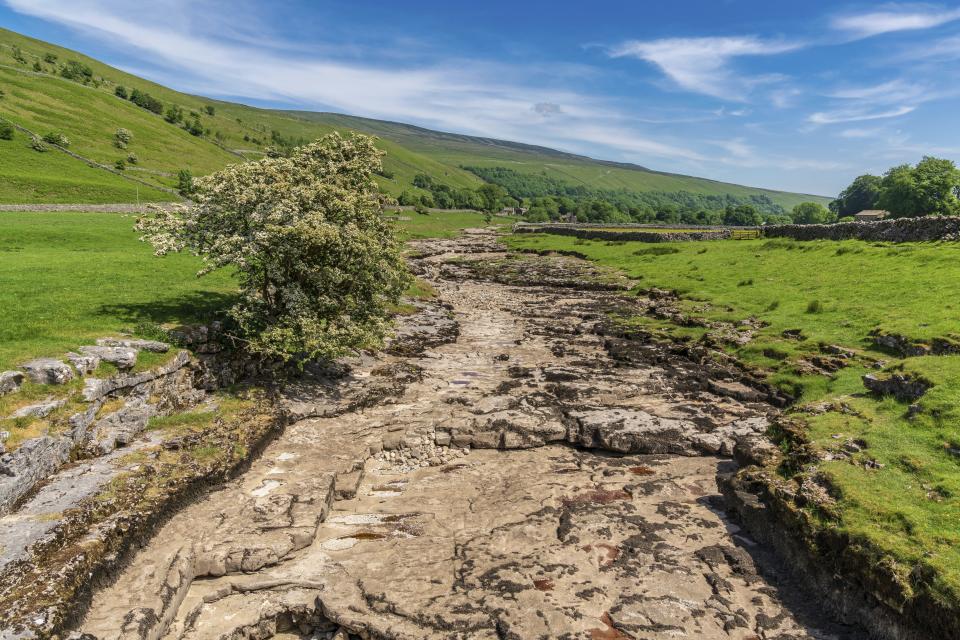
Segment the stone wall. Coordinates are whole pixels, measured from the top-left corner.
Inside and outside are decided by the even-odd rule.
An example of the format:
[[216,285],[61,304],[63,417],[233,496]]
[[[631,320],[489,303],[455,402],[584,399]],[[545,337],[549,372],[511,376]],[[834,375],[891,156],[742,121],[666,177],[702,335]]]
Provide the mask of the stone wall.
[[731,229],[710,229],[670,232],[646,231],[641,227],[633,228],[626,230],[595,227],[556,225],[531,225],[521,224],[514,227],[515,233],[545,233],[577,237],[576,238],[615,241],[636,241],[652,243],[667,242],[712,240],[729,239],[732,234]]
[[923,217],[921,218],[907,218],[869,222],[854,222],[825,225],[776,225],[765,227],[762,232],[765,237],[780,237],[798,240],[845,240],[852,239],[868,241],[897,242],[960,241],[960,217]]

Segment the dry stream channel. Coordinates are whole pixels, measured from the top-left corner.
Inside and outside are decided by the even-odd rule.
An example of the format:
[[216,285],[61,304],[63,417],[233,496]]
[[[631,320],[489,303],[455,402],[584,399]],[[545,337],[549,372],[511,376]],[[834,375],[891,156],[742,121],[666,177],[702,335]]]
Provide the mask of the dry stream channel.
[[[763,432],[774,409],[727,382],[705,392],[701,372],[615,357],[601,329],[610,310],[624,304],[617,281],[572,258],[534,256],[508,260],[493,235],[476,231],[456,240],[422,241],[413,267],[436,287],[441,304],[428,304],[401,324],[400,336],[426,347],[355,360],[348,376],[319,390],[306,385],[288,391],[288,409],[303,417],[286,428],[244,474],[178,512],[133,556],[113,583],[98,591],[78,631],[100,638],[255,638],[284,637],[392,639],[455,638],[545,639],[572,638],[860,639],[860,632],[825,620],[815,596],[806,595],[763,549],[726,517],[715,476],[735,464],[729,456],[734,438]],[[357,402],[358,393],[375,387],[392,389],[376,402]]]

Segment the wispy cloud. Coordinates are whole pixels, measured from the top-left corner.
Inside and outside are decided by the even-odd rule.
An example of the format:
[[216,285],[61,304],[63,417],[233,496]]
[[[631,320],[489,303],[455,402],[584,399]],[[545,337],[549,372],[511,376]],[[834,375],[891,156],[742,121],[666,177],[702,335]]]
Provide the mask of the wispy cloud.
[[644,60],[656,66],[677,85],[687,90],[725,99],[740,100],[756,85],[784,79],[781,75],[771,74],[755,76],[738,76],[730,65],[737,57],[775,55],[799,49],[803,44],[795,42],[765,40],[751,36],[738,37],[671,38],[647,41],[628,41],[610,50],[611,57],[631,57]]
[[863,13],[839,15],[832,18],[830,24],[833,29],[845,32],[856,38],[864,38],[891,32],[918,30],[933,28],[960,19],[960,9],[947,10],[926,5],[894,5],[887,6],[881,10]]
[[829,111],[822,111],[811,114],[808,118],[808,122],[819,125],[867,121],[898,117],[911,113],[917,107],[911,106],[902,106],[891,109],[870,111],[866,109],[841,109]]
[[[597,152],[601,146],[611,155],[627,155],[641,162],[653,158],[699,160],[703,156],[683,145],[652,138],[635,128],[626,114],[602,98],[537,83],[532,79],[544,75],[542,68],[526,69],[481,61],[446,59],[443,63],[417,64],[378,52],[381,63],[339,59],[329,54],[332,49],[319,42],[311,54],[271,40],[257,45],[243,37],[221,38],[222,33],[244,33],[229,22],[232,11],[222,11],[215,2],[188,2],[184,0],[155,0],[150,20],[142,20],[138,8],[120,0],[4,0],[15,11],[56,22],[99,37],[129,51],[136,50],[161,71],[152,74],[183,89],[218,95],[274,101],[310,108],[329,109],[367,117],[397,119],[455,131]],[[191,15],[188,25],[175,16]]]

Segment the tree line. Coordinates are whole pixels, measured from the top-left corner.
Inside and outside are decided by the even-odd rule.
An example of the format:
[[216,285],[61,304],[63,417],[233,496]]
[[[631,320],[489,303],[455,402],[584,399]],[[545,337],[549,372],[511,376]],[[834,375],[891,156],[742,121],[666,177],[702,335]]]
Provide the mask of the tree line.
[[929,215],[948,216],[960,215],[960,172],[953,161],[926,156],[914,166],[904,164],[893,167],[881,176],[866,174],[857,177],[830,205],[830,209],[840,220],[864,210],[879,209],[888,211],[892,217],[916,217]]

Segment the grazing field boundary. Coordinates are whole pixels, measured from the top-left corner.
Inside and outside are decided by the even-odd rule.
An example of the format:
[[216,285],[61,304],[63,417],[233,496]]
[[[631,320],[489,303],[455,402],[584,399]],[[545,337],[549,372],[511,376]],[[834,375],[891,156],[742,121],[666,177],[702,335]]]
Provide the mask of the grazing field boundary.
[[620,225],[616,228],[591,227],[559,225],[535,225],[519,224],[514,226],[514,233],[547,233],[555,235],[571,236],[583,239],[589,239],[619,241],[636,241],[654,243],[664,242],[718,240],[731,238],[731,230],[722,228],[710,229],[687,229],[649,228],[649,230],[628,228]]
[[514,226],[514,233],[544,233],[597,240],[656,242],[664,242],[767,238],[787,238],[795,240],[854,240],[902,243],[909,242],[960,241],[960,217],[930,217],[904,218],[871,222],[855,222],[817,225],[772,225],[761,227],[707,227],[662,225],[658,226],[621,224],[613,225],[591,224],[541,224],[519,223]]

